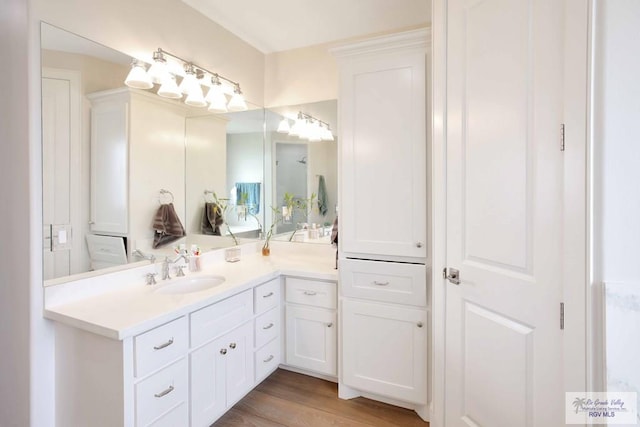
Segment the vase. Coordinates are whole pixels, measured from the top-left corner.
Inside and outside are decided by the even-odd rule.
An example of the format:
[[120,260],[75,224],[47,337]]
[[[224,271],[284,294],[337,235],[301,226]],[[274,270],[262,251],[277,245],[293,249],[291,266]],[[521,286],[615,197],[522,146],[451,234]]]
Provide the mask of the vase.
[[265,256],[269,256],[270,254],[270,248],[268,247],[263,247],[262,250],[262,255]]

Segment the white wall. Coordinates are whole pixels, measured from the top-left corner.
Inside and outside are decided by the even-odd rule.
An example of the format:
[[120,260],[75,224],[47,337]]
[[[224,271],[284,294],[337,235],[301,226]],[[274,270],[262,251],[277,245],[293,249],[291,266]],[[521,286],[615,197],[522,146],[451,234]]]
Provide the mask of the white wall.
[[0,259],[0,341],[7,344],[3,345],[0,366],[0,424],[9,427],[28,426],[30,419],[30,326],[30,297],[33,291],[31,276],[32,265],[38,258],[30,255],[31,229],[30,185],[34,178],[30,173],[29,128],[29,101],[27,95],[28,80],[26,71],[28,67],[28,17],[27,3],[20,0],[8,0],[0,3],[0,72],[3,77],[0,81],[0,90],[4,95],[0,104],[0,179],[3,184],[1,193],[4,208],[0,210],[0,234],[2,238],[2,249]]
[[[258,215],[259,218],[264,218],[265,209],[270,208],[265,204],[263,174],[264,133],[249,133],[227,134],[227,172],[226,176],[227,190],[222,197],[230,197],[229,190],[238,182],[257,182],[261,183],[261,201],[260,211]],[[235,225],[245,227],[252,227],[259,228],[254,218],[247,217],[246,221],[240,220],[231,213],[226,219],[230,225]]]
[[640,25],[640,3],[636,0],[596,0],[595,5],[594,28],[593,119],[593,177],[594,199],[593,271],[594,285],[607,284],[607,326],[606,347],[607,381],[609,390],[624,390],[640,392],[640,372],[637,367],[640,356],[640,238],[640,59],[638,45],[638,29]]

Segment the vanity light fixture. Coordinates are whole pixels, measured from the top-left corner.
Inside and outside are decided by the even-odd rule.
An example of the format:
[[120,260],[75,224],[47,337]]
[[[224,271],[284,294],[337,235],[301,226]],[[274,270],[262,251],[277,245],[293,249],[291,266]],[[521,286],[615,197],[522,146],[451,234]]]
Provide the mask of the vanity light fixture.
[[311,142],[324,141],[334,141],[335,139],[331,131],[328,123],[318,119],[306,113],[299,111],[293,125],[290,126],[288,118],[284,117],[279,124],[277,131],[279,133],[285,133],[291,136],[297,137],[301,139],[305,139]]
[[[154,84],[161,84],[157,94],[162,97],[179,99],[186,95],[185,103],[192,106],[201,107],[209,106],[209,111],[217,112],[236,111],[244,111],[248,108],[239,84],[217,73],[213,73],[205,68],[159,48],[153,54],[153,63],[147,72],[146,65],[141,61],[134,58],[131,70],[125,81],[126,86],[142,89],[152,89]],[[202,85],[211,87],[205,98]],[[177,84],[176,77],[181,77],[180,85]],[[232,97],[227,103],[227,94]]]
[[130,87],[141,89],[149,89],[153,87],[153,84],[151,79],[148,75],[145,68],[145,64],[137,59],[133,59],[131,65],[131,69],[127,76],[125,80],[125,84]]

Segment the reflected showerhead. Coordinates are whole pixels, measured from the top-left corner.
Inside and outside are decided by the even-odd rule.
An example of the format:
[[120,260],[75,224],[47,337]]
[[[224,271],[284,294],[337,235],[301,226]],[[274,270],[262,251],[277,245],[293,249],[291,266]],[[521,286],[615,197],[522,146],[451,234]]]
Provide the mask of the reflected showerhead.
[[297,161],[298,163],[305,164],[307,163],[307,158],[306,156],[301,159]]

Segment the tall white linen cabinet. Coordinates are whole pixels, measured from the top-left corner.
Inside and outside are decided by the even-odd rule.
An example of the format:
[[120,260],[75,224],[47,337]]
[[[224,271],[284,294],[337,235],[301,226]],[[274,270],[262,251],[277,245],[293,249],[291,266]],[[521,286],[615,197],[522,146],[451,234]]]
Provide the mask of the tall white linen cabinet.
[[346,399],[364,396],[415,410],[423,419],[428,420],[428,353],[429,324],[428,283],[429,261],[428,178],[427,99],[430,32],[427,28],[374,38],[332,49],[338,61],[340,74],[339,113],[340,130],[339,147],[339,259],[340,343],[339,396]]

